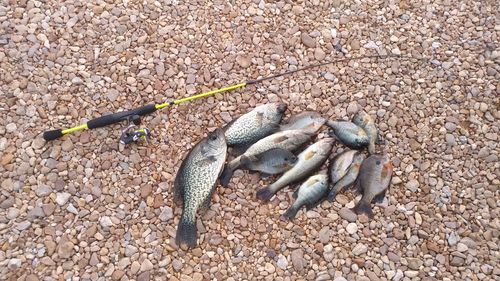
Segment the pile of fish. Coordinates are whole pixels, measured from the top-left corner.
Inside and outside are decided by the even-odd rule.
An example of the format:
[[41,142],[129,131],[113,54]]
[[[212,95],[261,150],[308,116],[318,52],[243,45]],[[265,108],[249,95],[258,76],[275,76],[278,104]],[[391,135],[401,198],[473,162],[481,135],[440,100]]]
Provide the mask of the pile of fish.
[[[293,194],[294,201],[288,210],[282,215],[282,219],[293,219],[303,206],[310,210],[326,199],[333,201],[337,194],[351,187],[363,195],[353,210],[359,214],[364,213],[370,217],[374,216],[370,203],[383,201],[391,180],[393,167],[391,161],[387,155],[376,154],[376,144],[381,144],[375,124],[370,115],[361,110],[349,121],[338,121],[328,120],[315,112],[306,111],[290,117],[286,124],[281,124],[288,105],[281,103],[268,103],[260,106],[234,120],[222,128],[216,130],[198,142],[184,159],[177,173],[174,184],[174,201],[183,208],[176,235],[176,243],[191,248],[197,245],[196,215],[202,215],[209,208],[212,196],[219,180],[222,186],[228,186],[235,171],[240,169],[260,172],[262,176],[281,175],[276,181],[256,192],[256,197],[265,202],[269,201],[278,191],[288,186],[302,183]],[[340,153],[331,155],[336,140],[349,148]],[[325,126],[329,128],[326,137],[315,140],[321,128]],[[244,152],[227,162],[229,146],[232,152]],[[362,152],[363,148],[367,148],[369,157]],[[328,169],[321,169],[328,160]]]

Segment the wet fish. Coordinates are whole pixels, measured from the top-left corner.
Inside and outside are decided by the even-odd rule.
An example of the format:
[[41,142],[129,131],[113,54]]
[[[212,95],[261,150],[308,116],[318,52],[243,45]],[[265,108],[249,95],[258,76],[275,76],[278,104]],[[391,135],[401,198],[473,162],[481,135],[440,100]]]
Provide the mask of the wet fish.
[[294,166],[298,159],[294,154],[287,150],[280,148],[274,148],[256,155],[252,157],[242,156],[240,162],[240,168],[249,170],[258,171],[268,175],[280,174],[288,170]]
[[325,174],[318,174],[308,178],[294,193],[293,196],[296,199],[290,208],[281,216],[285,219],[293,219],[296,215],[299,210],[305,205],[307,210],[309,210],[313,208],[322,202],[326,193],[328,192],[328,176]]
[[377,129],[374,121],[370,115],[363,110],[359,110],[354,116],[352,120],[353,123],[359,126],[364,129],[369,139],[369,141],[368,150],[370,154],[374,154],[376,149],[375,144],[380,141],[379,138]]
[[242,156],[244,156],[251,159],[257,155],[274,148],[281,148],[293,152],[300,147],[311,140],[314,135],[310,133],[302,130],[286,130],[288,131],[278,132],[266,137],[258,141],[247,149],[244,154],[234,159],[227,164],[221,176],[221,185],[227,186],[234,172],[235,171],[240,168]]
[[361,190],[363,194],[361,199],[353,209],[358,214],[364,213],[373,218],[373,212],[370,205],[372,201],[378,202],[382,202],[385,196],[386,191],[390,185],[393,169],[392,163],[387,155],[372,155],[364,160],[360,168],[359,175],[356,183],[358,190]]
[[275,182],[257,192],[257,198],[264,201],[269,201],[276,192],[292,183],[299,181],[313,174],[327,159],[333,146],[334,140],[333,138],[326,138],[320,140],[308,147],[308,148],[298,155],[298,160],[294,167],[286,172]]
[[347,173],[348,169],[352,162],[355,156],[358,152],[355,150],[349,150],[349,149],[337,154],[330,160],[329,171],[330,181],[332,184],[338,181]]
[[209,208],[212,196],[215,189],[217,180],[223,168],[227,153],[227,147],[223,129],[217,129],[199,142],[189,153],[182,163],[177,173],[174,184],[174,199],[177,204],[183,203],[183,209],[177,230],[176,241],[178,245],[184,244],[191,248],[195,246],[197,238],[196,217],[197,213],[203,214]]
[[271,103],[258,106],[251,111],[232,121],[224,127],[225,134],[228,146],[242,147],[246,147],[275,132],[279,129],[279,125],[287,108],[287,105],[283,103]]
[[363,154],[356,154],[353,159],[352,162],[348,168],[347,173],[339,180],[335,182],[332,182],[333,186],[330,190],[328,197],[328,201],[332,201],[340,191],[344,190],[355,182],[358,176],[360,167],[366,156]]
[[333,129],[333,133],[335,137],[339,140],[345,145],[352,149],[361,149],[369,145],[369,139],[364,129],[353,123],[348,121],[334,121],[328,120],[326,124]]
[[313,111],[304,111],[295,115],[294,115],[289,119],[287,123],[280,126],[280,131],[291,130],[295,130],[299,129],[309,131],[307,132],[315,133],[325,124],[326,120],[321,114]]

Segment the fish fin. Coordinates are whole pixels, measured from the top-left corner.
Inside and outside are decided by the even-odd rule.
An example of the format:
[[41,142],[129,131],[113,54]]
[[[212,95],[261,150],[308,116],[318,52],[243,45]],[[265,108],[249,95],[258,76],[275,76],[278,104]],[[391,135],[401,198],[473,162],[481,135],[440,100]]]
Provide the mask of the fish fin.
[[359,215],[363,213],[367,215],[371,218],[374,216],[373,211],[370,205],[370,202],[367,202],[362,198],[356,205],[353,209],[354,212]]
[[352,183],[351,189],[353,189],[355,193],[363,194],[361,193],[363,193],[363,189],[360,182],[359,178],[357,178],[353,184]]
[[267,187],[263,188],[257,191],[256,195],[258,199],[263,200],[261,201],[268,202],[272,198],[274,194],[269,187]]
[[325,200],[323,199],[326,199],[323,195],[320,199],[314,202],[309,202],[304,206],[306,206],[306,210],[308,211],[313,209],[319,205]]
[[220,175],[219,180],[220,184],[224,187],[227,187],[233,175],[234,171],[234,169],[233,169],[226,165],[226,166],[223,170],[221,176]]
[[245,153],[245,151],[253,144],[238,144],[233,146],[233,150],[232,151],[233,155],[238,156],[239,156]]
[[184,169],[186,165],[186,157],[181,163],[176,175],[173,186],[173,198],[174,202],[178,205],[182,205],[184,196],[184,190],[183,185],[184,187],[184,182],[182,172]]
[[332,189],[330,190],[327,197],[328,201],[333,202],[337,194],[337,192],[334,188],[330,188]]
[[274,143],[280,143],[288,139],[289,137],[285,135],[281,135],[283,136],[277,137],[274,141]]
[[287,220],[291,220],[295,218],[297,213],[300,209],[300,205],[299,207],[297,207],[294,205],[292,205],[292,206],[288,208],[282,216],[282,219]]
[[215,156],[211,155],[206,157],[205,158],[200,160],[195,163],[198,165],[208,165],[218,160],[217,159]]
[[263,178],[267,178],[271,176],[272,176],[272,174],[264,173],[266,172],[262,172],[260,174],[262,179]]
[[386,195],[386,190],[383,191],[379,194],[374,197],[373,201],[376,203],[382,203]]
[[377,137],[375,143],[379,145],[384,145],[386,144],[386,140],[382,137],[380,133],[377,133]]
[[194,221],[190,221],[183,213],[177,229],[176,236],[175,240],[177,245],[185,244],[188,248],[192,248],[196,246],[197,239],[197,235],[196,218]]
[[215,189],[212,189],[212,190],[209,195],[205,198],[200,207],[197,214],[204,215],[206,212],[210,207],[213,195]]
[[299,198],[298,197],[299,189],[301,188],[296,188],[292,194],[292,197],[295,199]]
[[222,129],[225,133],[229,127],[230,128],[238,118],[236,118],[232,120],[223,127],[222,128]]

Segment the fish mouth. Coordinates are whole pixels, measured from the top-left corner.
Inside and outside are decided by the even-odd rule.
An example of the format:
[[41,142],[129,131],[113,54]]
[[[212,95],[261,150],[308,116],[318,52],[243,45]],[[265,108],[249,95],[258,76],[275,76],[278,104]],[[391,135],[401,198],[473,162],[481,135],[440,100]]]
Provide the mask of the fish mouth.
[[277,111],[280,113],[284,113],[287,109],[287,104],[283,103],[278,103],[277,106]]

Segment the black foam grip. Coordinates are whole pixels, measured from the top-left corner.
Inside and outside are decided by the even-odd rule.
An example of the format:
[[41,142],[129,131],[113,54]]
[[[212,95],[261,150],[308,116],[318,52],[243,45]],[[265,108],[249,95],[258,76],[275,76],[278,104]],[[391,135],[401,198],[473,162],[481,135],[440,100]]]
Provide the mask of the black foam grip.
[[119,122],[130,116],[136,115],[140,115],[140,116],[148,114],[157,110],[154,104],[148,104],[150,105],[143,106],[139,108],[127,111],[119,112],[107,115],[93,119],[87,122],[88,129],[92,129],[102,127]]
[[55,140],[56,139],[63,136],[62,130],[60,129],[55,129],[57,130],[52,130],[44,132],[43,134],[43,138],[47,141]]

